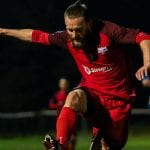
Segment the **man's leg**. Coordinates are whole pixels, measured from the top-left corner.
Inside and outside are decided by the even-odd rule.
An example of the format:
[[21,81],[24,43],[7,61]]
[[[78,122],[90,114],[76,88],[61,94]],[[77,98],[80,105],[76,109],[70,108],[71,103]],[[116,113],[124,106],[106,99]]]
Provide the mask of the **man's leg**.
[[110,150],[110,149],[106,143],[103,137],[103,135],[100,131],[99,133],[99,128],[97,128],[93,127],[93,139],[91,143],[90,148],[89,150]]
[[[109,125],[107,132],[108,132],[105,137],[105,140],[108,144],[111,150],[122,150],[122,149],[125,145],[127,141],[128,137],[128,121],[126,120],[121,120],[119,121],[118,121],[114,124]],[[109,137],[108,135],[109,133]]]
[[84,91],[80,89],[76,89],[72,91],[68,94],[68,95],[63,108],[62,109],[57,120],[56,127],[57,137],[56,137],[59,144],[65,149],[67,142],[67,141],[70,137],[75,128],[77,117],[77,113],[85,113],[87,110],[87,99],[86,95]]
[[91,145],[90,150],[103,150],[105,147],[105,150],[107,149],[114,150],[121,150],[124,146],[127,140],[128,134],[128,119],[130,114],[131,104],[117,97],[117,98],[112,96],[107,95],[101,96],[98,98],[100,99],[102,108],[98,111],[101,111],[101,113],[96,116],[103,119],[101,121],[97,120],[97,125],[93,127],[96,127],[93,133],[94,137]]
[[113,99],[115,100],[109,100],[107,101],[109,106],[108,113],[108,118],[105,123],[105,129],[104,138],[106,142],[110,148],[112,150],[121,150],[125,145],[127,141],[128,135],[128,121],[130,113],[131,105],[131,104],[122,100],[118,100]]

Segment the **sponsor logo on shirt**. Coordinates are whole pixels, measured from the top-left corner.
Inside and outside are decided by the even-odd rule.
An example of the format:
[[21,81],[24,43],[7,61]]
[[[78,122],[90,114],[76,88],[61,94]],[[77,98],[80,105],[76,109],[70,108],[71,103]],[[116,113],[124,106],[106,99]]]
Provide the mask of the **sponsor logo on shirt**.
[[105,47],[101,47],[97,48],[98,53],[104,55],[107,51],[108,53],[108,50],[106,46]]
[[97,68],[90,68],[84,65],[82,65],[86,73],[89,75],[93,73],[100,72],[108,72],[112,70],[113,68],[110,66],[101,67]]

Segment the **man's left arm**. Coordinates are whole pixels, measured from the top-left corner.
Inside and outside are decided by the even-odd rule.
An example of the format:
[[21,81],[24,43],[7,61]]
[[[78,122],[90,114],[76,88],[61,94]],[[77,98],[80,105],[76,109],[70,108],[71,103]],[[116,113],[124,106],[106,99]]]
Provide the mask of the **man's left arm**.
[[106,32],[107,30],[107,34],[109,34],[112,40],[113,41],[118,44],[137,44],[139,45],[142,51],[143,55],[143,66],[140,68],[138,70],[135,75],[138,80],[141,81],[142,81],[143,85],[146,86],[150,87],[150,35],[146,33],[140,31],[140,29],[128,28],[126,28],[124,27],[111,22],[106,21],[105,24],[106,28],[107,27],[104,31]]
[[139,33],[137,36],[136,42],[137,40],[137,42],[140,46],[143,56],[143,66],[138,69],[135,75],[136,75],[136,78],[141,81],[142,81],[143,85],[149,87],[150,87],[150,35],[143,33]]

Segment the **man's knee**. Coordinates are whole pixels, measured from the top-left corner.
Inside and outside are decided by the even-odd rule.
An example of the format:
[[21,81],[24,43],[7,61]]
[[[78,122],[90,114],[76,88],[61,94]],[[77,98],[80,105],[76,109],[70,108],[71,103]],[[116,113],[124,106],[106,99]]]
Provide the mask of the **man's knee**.
[[68,94],[68,95],[66,99],[66,101],[64,107],[69,107],[76,111],[77,112],[85,113],[87,110],[87,100],[86,95],[84,91],[79,89],[77,89],[72,91]]
[[76,91],[72,91],[68,94],[65,104],[65,106],[72,107],[76,107],[74,108],[78,107],[80,99],[79,101],[79,97]]

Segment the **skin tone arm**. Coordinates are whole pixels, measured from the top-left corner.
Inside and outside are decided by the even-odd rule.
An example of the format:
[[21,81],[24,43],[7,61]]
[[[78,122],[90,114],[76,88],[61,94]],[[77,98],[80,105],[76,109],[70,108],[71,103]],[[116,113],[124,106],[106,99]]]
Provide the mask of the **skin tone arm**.
[[[144,77],[145,76],[149,75],[147,74],[150,73],[150,40],[145,40],[140,43],[140,47],[142,51],[143,55],[143,66],[140,68],[138,70],[135,75],[137,76],[135,77],[139,80],[142,80]],[[146,86],[150,87],[150,80],[148,80]]]
[[6,36],[10,36],[21,40],[31,42],[32,40],[32,31],[34,30],[30,29],[8,29],[0,28],[0,37],[2,35]]

